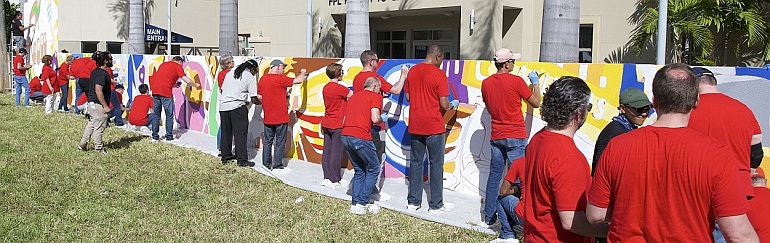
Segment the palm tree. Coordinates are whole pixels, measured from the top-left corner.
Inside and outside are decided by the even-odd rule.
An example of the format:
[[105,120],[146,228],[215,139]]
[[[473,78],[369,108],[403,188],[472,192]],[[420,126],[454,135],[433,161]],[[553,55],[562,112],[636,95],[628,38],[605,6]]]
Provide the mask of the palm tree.
[[[6,46],[7,46],[7,39],[9,35],[5,37],[0,38],[0,93],[4,93],[6,90],[6,85],[9,83],[7,79],[8,75],[4,75],[9,72],[8,70],[9,64],[8,62],[10,57],[9,57]],[[8,3],[7,1],[3,1],[3,3],[0,3],[0,13],[5,14],[5,8]],[[6,30],[6,26],[5,17],[0,23],[0,29]]]
[[[761,11],[761,3],[757,1],[721,0],[718,1],[703,1],[706,6],[707,12],[704,16],[703,23],[714,30],[715,48],[710,57],[717,65],[724,65],[727,57],[728,50],[732,50],[737,57],[742,54],[742,47],[762,47],[767,50],[768,32],[768,24],[763,18]],[[768,51],[764,51],[761,57],[765,60],[770,59]]]
[[369,9],[369,0],[347,0],[346,9],[346,18],[344,52],[344,57],[349,58],[358,58],[362,52],[370,49]]
[[543,9],[542,28],[540,50],[540,61],[545,62],[570,63],[578,62],[579,50],[580,4],[580,0],[543,0]]
[[240,54],[237,41],[238,39],[238,0],[220,0],[220,14],[219,51],[221,56],[228,55],[236,56]]
[[145,50],[145,40],[143,10],[143,0],[129,0],[129,9],[130,21],[128,35],[129,43],[128,54],[144,54]]
[[[699,57],[702,58],[713,50],[713,41],[710,30],[701,23],[701,17],[705,12],[701,3],[702,0],[669,0],[668,11],[668,18],[667,35],[674,46],[674,51],[673,62],[684,62],[684,54],[695,51],[700,53]],[[654,37],[656,39],[658,28],[658,10],[654,7],[647,7],[642,14],[640,21],[632,33],[630,44],[631,49],[640,54],[646,45],[652,45]],[[640,4],[650,5],[658,2],[653,0],[640,0]]]

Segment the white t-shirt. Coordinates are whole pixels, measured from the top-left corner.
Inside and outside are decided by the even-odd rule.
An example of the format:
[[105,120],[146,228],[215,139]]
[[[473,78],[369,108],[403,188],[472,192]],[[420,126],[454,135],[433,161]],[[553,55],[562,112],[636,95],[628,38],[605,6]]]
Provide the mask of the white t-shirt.
[[250,103],[250,97],[257,97],[257,81],[255,76],[251,74],[249,70],[244,70],[240,79],[234,78],[235,70],[234,70],[227,73],[224,80],[221,95],[219,99],[219,111],[230,111]]

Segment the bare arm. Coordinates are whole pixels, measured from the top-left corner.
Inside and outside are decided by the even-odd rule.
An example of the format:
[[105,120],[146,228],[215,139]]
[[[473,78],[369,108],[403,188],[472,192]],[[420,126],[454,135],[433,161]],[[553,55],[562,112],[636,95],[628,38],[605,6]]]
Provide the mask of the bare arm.
[[586,213],[587,219],[589,223],[594,224],[602,223],[606,223],[610,222],[610,217],[608,217],[607,213],[607,209],[596,206],[590,202],[588,202]]
[[389,93],[398,95],[402,92],[404,84],[408,74],[409,70],[407,66],[403,65],[401,69],[401,73],[399,81],[389,90]]
[[27,70],[31,68],[31,65],[22,65],[22,63],[17,63],[17,69],[22,70]]
[[351,91],[349,91],[346,97],[346,98],[350,98],[353,94],[353,93],[352,89]]
[[531,85],[532,91],[533,89],[533,94],[526,100],[528,104],[534,108],[539,108],[541,105],[542,100],[542,96],[540,90],[540,85],[538,84],[534,84],[536,85]]
[[187,76],[184,76],[180,78],[189,85],[190,85],[196,88],[200,88],[201,87],[200,84],[197,83],[192,80],[188,77]]
[[20,28],[20,30],[24,31],[36,25],[34,24],[29,24],[31,25],[24,27],[26,26],[22,26],[18,27]]
[[717,223],[719,226],[722,233],[727,241],[728,242],[759,242],[758,237],[747,217],[745,213],[740,215],[725,217],[720,217],[716,218]]
[[439,99],[441,108],[444,110],[448,110],[452,109],[452,106],[449,100],[448,101],[448,97],[440,97]]
[[405,95],[406,101],[410,101],[410,98],[409,93],[406,93]]
[[50,91],[51,89],[52,93],[54,89],[52,84],[50,78],[46,78],[45,81],[45,82],[49,88]]
[[586,236],[593,237],[605,237],[607,234],[609,226],[603,223],[601,224],[590,224],[587,219],[585,212],[581,211],[558,211],[559,217],[563,228],[574,233]]
[[371,115],[370,118],[371,119],[373,123],[377,124],[383,122],[383,121],[381,117],[381,113],[379,109],[375,108],[371,108],[370,115]]
[[293,84],[299,84],[304,82],[307,76],[306,69],[302,69],[300,72],[300,74],[296,76],[294,80],[293,79]]
[[761,143],[761,142],[763,138],[762,134],[761,133],[759,134],[754,134],[752,137],[751,145],[753,145]]
[[513,185],[512,183],[507,180],[503,180],[501,187],[500,186],[499,196],[503,196],[515,194],[519,190],[518,186]]

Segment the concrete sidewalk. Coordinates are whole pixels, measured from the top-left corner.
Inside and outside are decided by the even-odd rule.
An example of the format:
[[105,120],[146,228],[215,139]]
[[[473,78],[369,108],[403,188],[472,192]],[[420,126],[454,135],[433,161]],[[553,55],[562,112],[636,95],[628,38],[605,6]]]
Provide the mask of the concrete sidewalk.
[[[444,224],[470,229],[491,234],[498,234],[500,227],[498,223],[493,230],[476,226],[481,222],[483,206],[479,195],[470,194],[444,190],[444,204],[452,204],[456,207],[450,212],[435,214],[428,214],[427,196],[428,192],[424,193],[422,208],[416,212],[406,211],[407,183],[404,178],[381,178],[378,186],[381,190],[381,195],[376,194],[372,197],[382,199],[375,203],[382,207],[396,211],[415,217]],[[349,201],[351,197],[348,185],[354,175],[352,170],[343,170],[343,182],[348,182],[341,187],[334,189],[320,185],[323,178],[323,172],[320,164],[293,159],[284,159],[283,163],[290,169],[287,173],[278,174],[268,170],[261,164],[261,152],[257,149],[249,149],[249,159],[258,165],[252,168],[262,174],[276,178],[288,185],[298,188]],[[194,131],[178,129],[174,131],[176,139],[167,143],[194,149],[217,157],[216,137]],[[136,130],[127,124],[123,129],[139,133],[145,136],[150,136],[150,130],[146,127]],[[165,129],[161,128],[159,133],[163,134]],[[424,189],[429,190],[426,183]]]

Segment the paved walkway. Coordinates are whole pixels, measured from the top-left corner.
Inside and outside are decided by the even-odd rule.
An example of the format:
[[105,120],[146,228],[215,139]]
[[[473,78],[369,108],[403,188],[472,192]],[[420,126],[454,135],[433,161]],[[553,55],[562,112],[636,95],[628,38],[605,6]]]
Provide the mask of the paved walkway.
[[[427,211],[427,200],[424,192],[422,208],[416,212],[406,211],[407,184],[405,178],[382,178],[379,183],[383,195],[372,195],[380,200],[375,202],[382,207],[396,211],[419,218],[453,226],[470,229],[492,234],[499,232],[499,224],[492,230],[476,226],[482,220],[482,209],[481,198],[477,195],[444,190],[444,203],[454,204],[455,208],[450,212],[430,215]],[[353,170],[343,170],[343,187],[334,189],[319,185],[323,178],[321,165],[294,159],[283,159],[290,171],[280,174],[273,173],[261,165],[261,152],[257,149],[249,149],[249,159],[258,165],[252,168],[262,174],[276,178],[288,185],[298,188],[349,201],[351,198],[348,184],[353,178]],[[180,130],[174,130],[176,139],[168,143],[194,149],[217,157],[216,138],[196,131]],[[144,126],[138,132],[128,125],[124,129],[149,136],[151,132]],[[161,135],[165,129],[161,128]],[[429,185],[425,184],[426,190]]]

